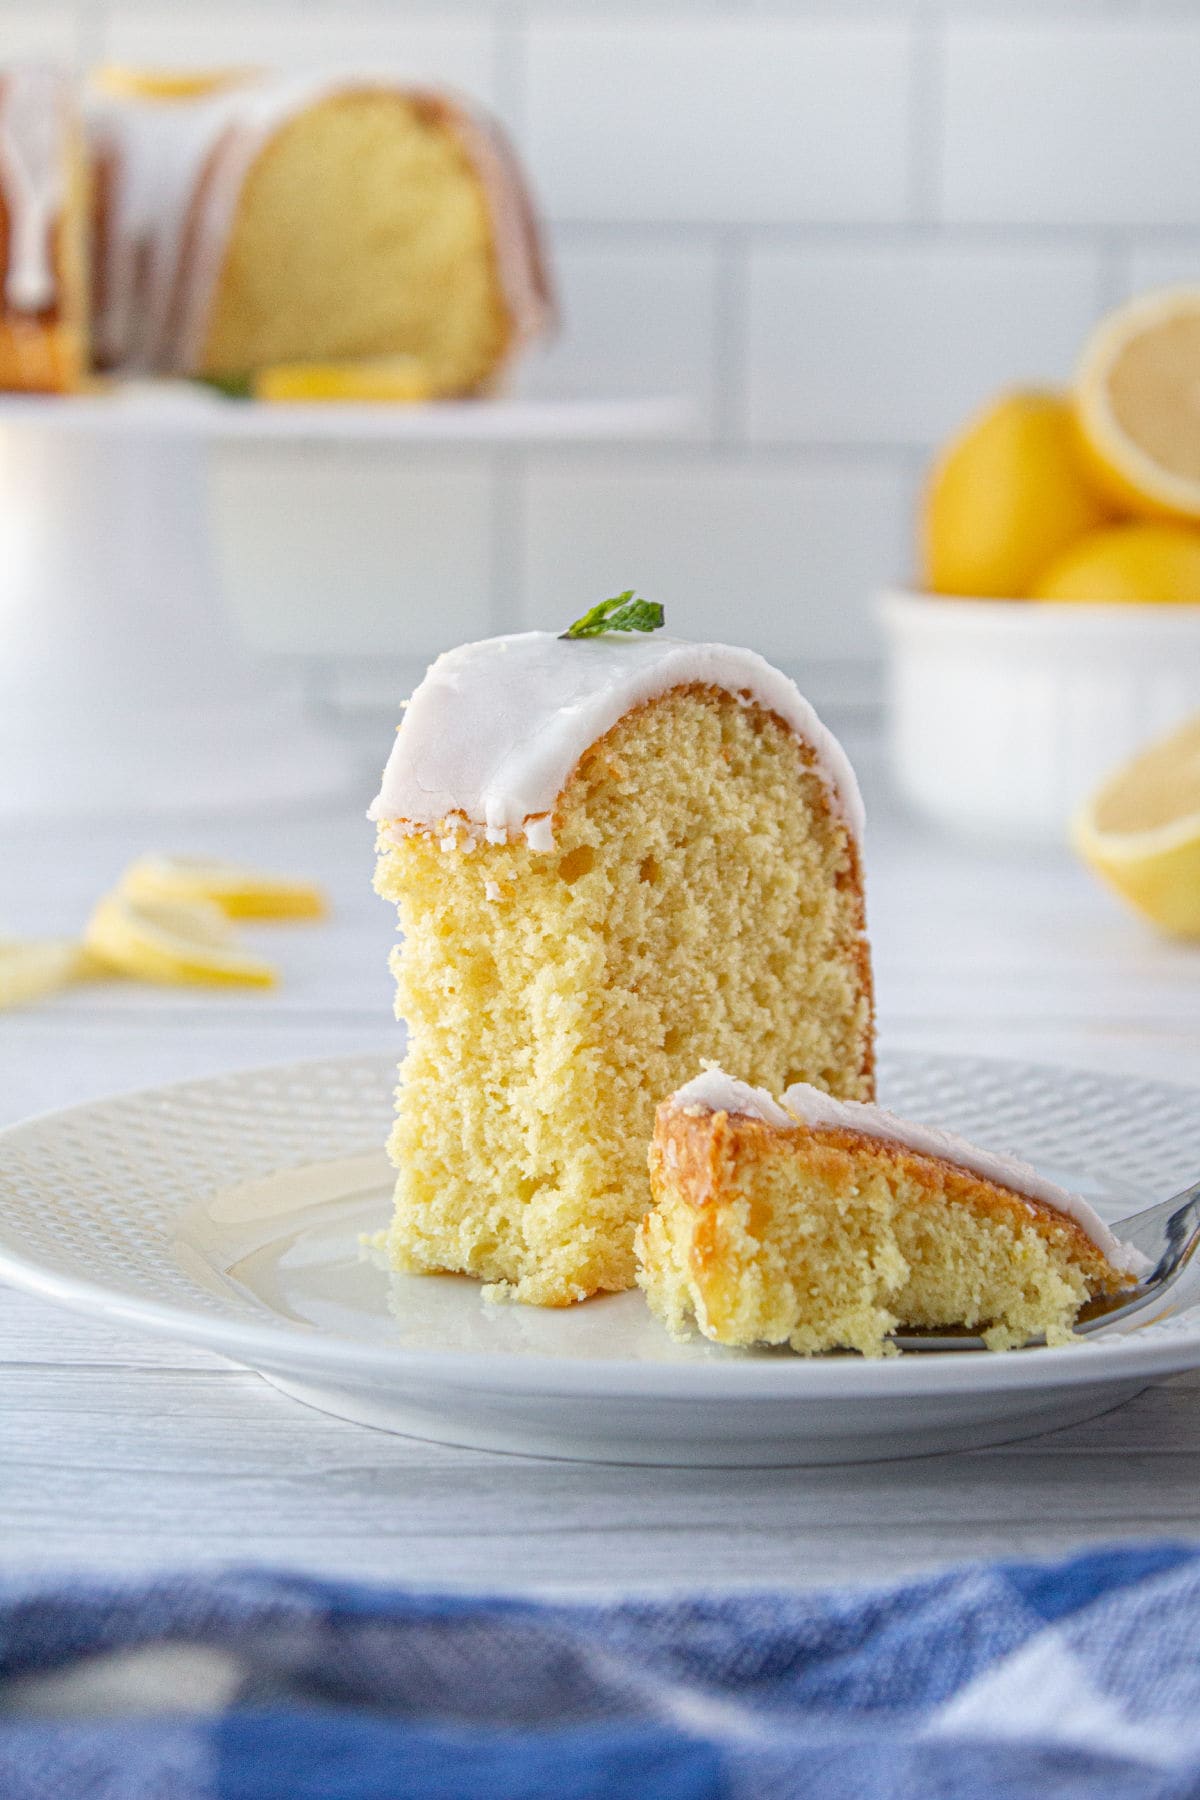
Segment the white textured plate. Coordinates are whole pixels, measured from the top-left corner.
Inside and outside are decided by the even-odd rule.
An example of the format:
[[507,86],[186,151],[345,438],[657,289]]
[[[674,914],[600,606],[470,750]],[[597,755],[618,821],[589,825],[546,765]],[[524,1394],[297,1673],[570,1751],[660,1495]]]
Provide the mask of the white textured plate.
[[[387,1221],[390,1182],[381,1149],[390,1114],[393,1065],[375,1056],[294,1065],[209,1079],[71,1109],[0,1132],[0,1278],[82,1311],[210,1347],[254,1368],[294,1397],[349,1419],[430,1439],[491,1449],[613,1461],[692,1464],[782,1464],[866,1459],[995,1443],[1094,1415],[1131,1395],[1151,1377],[1200,1364],[1200,1275],[1173,1295],[1169,1314],[1058,1349],[904,1356],[880,1361],[724,1351],[701,1340],[678,1345],[659,1329],[635,1292],[560,1311],[485,1305],[470,1280],[389,1276],[360,1242]],[[1019,1154],[1086,1194],[1110,1219],[1164,1197],[1195,1176],[1200,1140],[1200,1094],[1184,1088],[980,1059],[893,1054],[882,1061],[881,1092],[887,1105]]]

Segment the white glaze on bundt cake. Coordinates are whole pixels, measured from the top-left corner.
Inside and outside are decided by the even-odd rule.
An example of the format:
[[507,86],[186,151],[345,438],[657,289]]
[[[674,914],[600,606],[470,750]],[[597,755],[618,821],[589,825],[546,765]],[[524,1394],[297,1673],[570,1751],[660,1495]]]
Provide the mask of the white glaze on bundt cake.
[[1021,1162],[980,1149],[957,1136],[903,1120],[873,1105],[841,1102],[807,1084],[790,1085],[779,1100],[713,1068],[659,1105],[649,1158],[654,1205],[637,1231],[638,1279],[655,1313],[679,1336],[694,1322],[707,1337],[727,1345],[786,1344],[805,1353],[844,1348],[879,1356],[896,1327],[963,1327],[982,1332],[989,1347],[1004,1350],[1037,1335],[1062,1342],[1086,1300],[1121,1291],[1146,1267],[1138,1252],[1118,1242],[1087,1202],[1051,1183]]
[[143,95],[104,88],[93,97],[90,121],[97,180],[96,341],[102,366],[233,379],[275,362],[409,355],[421,361],[435,394],[472,393],[492,383],[508,358],[549,321],[549,288],[528,189],[498,126],[466,102],[378,74],[306,78],[233,77],[209,91]]
[[377,890],[398,905],[403,938],[394,956],[398,1012],[409,1028],[391,1150],[399,1174],[390,1252],[398,1269],[469,1272],[525,1301],[556,1306],[634,1284],[633,1231],[649,1200],[645,1159],[656,1103],[705,1057],[716,1055],[751,1079],[781,1086],[801,1077],[844,1097],[872,1095],[872,1000],[860,864],[861,801],[846,758],[788,679],[750,651],[621,633],[578,642],[530,632],[462,647],[436,661],[410,702],[371,815],[379,822]]

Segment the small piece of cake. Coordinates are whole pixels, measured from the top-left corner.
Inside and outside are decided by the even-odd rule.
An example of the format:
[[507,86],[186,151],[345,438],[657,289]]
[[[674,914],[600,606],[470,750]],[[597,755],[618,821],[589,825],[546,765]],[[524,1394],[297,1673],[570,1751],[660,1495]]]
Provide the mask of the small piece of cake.
[[962,1327],[982,1333],[990,1349],[1006,1349],[1043,1334],[1048,1342],[1063,1342],[1084,1302],[1129,1288],[1147,1265],[1138,1252],[1117,1240],[1086,1201],[1054,1186],[1022,1163],[988,1153],[951,1134],[909,1123],[872,1105],[840,1103],[808,1084],[791,1085],[780,1100],[712,1068],[659,1106],[649,1158],[654,1205],[637,1231],[638,1279],[652,1308],[674,1334],[683,1334],[693,1320],[712,1341],[735,1346],[788,1344],[803,1353],[850,1348],[872,1357],[888,1352],[887,1335],[897,1328]]
[[657,1100],[713,1053],[775,1086],[801,1078],[842,1096],[867,1099],[873,1091],[872,995],[859,855],[861,803],[849,763],[791,682],[753,652],[625,632],[568,641],[537,631],[465,646],[439,658],[411,699],[371,815],[379,822],[377,891],[398,904],[403,940],[394,955],[398,1013],[409,1025],[391,1152],[399,1174],[389,1254],[398,1270],[468,1272],[525,1302],[557,1306],[634,1284],[633,1232],[650,1199],[645,1160]]
[[88,361],[87,177],[78,105],[68,78],[50,69],[10,67],[0,72],[0,389],[44,393],[73,391],[81,385]]

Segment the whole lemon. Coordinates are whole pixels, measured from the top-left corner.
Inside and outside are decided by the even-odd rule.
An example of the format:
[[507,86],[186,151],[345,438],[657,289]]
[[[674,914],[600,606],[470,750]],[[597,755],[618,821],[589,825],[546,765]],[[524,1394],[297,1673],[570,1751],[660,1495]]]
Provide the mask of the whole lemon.
[[1085,474],[1072,407],[1057,394],[1016,390],[1000,397],[943,450],[932,470],[923,508],[923,580],[930,591],[981,597],[1025,597],[1039,572],[1066,546],[1103,523],[1111,514]]
[[1200,529],[1169,523],[1127,523],[1088,533],[1048,564],[1032,586],[1032,599],[1051,601],[1200,604]]

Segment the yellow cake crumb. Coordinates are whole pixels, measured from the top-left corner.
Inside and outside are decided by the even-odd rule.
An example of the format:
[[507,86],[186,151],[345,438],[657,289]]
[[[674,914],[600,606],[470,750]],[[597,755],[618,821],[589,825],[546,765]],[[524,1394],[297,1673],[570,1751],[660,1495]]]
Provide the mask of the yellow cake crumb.
[[446,108],[434,99],[374,88],[348,88],[297,113],[275,132],[248,172],[203,345],[202,372],[218,376],[299,360],[349,359],[403,353],[419,360],[430,393],[469,394],[490,379],[507,348],[514,328],[500,282],[489,199],[461,136],[448,127]]
[[873,1089],[872,997],[857,846],[831,805],[811,751],[773,713],[716,687],[680,686],[628,713],[582,758],[536,842],[477,843],[458,820],[397,838],[386,825],[380,835],[377,891],[398,904],[403,939],[393,956],[398,1012],[409,1028],[390,1150],[399,1174],[389,1254],[399,1270],[468,1272],[524,1301],[554,1307],[634,1284],[633,1232],[650,1199],[645,1159],[657,1101],[711,1057],[753,1081],[780,1087],[801,1078],[844,1098],[870,1099]]
[[1081,1306],[1093,1295],[1116,1292],[1129,1283],[1074,1221],[1046,1204],[1025,1198],[946,1161],[841,1128],[774,1125],[758,1118],[667,1103],[659,1108],[649,1161],[654,1204],[637,1231],[638,1279],[653,1310],[673,1334],[686,1337],[693,1322],[709,1339],[732,1346],[781,1345],[808,1354],[841,1348],[874,1357],[894,1353],[888,1335],[898,1328],[961,1326],[980,1333],[991,1350],[1012,1348],[1042,1334],[1049,1343],[1066,1341]]

